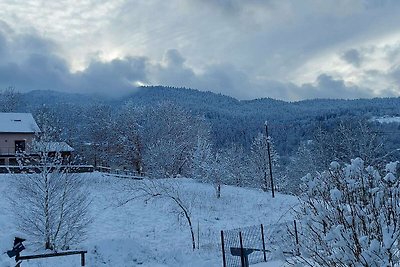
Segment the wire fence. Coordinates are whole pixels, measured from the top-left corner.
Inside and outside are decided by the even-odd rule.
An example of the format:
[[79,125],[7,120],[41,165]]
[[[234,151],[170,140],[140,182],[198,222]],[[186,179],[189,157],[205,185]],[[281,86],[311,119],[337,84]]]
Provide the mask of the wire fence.
[[248,267],[249,265],[284,257],[298,255],[298,245],[299,243],[297,231],[297,224],[295,220],[292,224],[283,223],[281,224],[269,225],[265,228],[263,224],[222,231],[221,232],[221,239],[223,262],[223,267]]

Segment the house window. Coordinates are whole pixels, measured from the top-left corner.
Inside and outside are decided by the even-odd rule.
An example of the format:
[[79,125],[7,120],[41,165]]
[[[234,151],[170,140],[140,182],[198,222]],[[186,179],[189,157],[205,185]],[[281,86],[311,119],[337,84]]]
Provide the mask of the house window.
[[15,152],[21,152],[25,151],[25,140],[16,140],[15,143]]

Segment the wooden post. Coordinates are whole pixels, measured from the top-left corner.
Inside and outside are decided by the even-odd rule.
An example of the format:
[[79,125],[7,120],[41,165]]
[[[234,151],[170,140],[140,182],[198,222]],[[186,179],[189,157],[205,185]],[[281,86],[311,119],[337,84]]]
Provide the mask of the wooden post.
[[267,142],[267,148],[269,163],[269,168],[271,183],[272,196],[273,198],[275,197],[273,177],[272,168],[272,164],[270,150],[270,143],[268,139],[269,139],[268,130],[267,122],[265,122],[265,126]]
[[225,250],[224,238],[224,234],[222,230],[221,231],[221,239],[222,253],[223,263],[223,267],[226,267],[226,263]]
[[85,266],[85,254],[83,251],[81,254],[81,266]]
[[197,240],[198,244],[197,242],[197,248],[200,249],[200,244],[199,240],[200,236],[199,224],[199,220],[198,219],[197,232]]
[[20,254],[21,253],[17,252],[15,258],[16,263],[15,267],[21,267],[21,262],[23,261],[20,261]]
[[243,246],[242,233],[240,230],[239,235],[240,243],[241,257],[241,261],[242,267],[246,267],[245,262],[246,262],[245,259],[245,255]]
[[299,246],[299,241],[298,237],[297,224],[295,219],[294,221],[295,234],[296,244],[296,252],[295,250],[296,255],[294,256],[298,256],[300,255]]
[[265,243],[264,232],[264,228],[262,223],[261,226],[261,234],[263,246],[263,254],[265,263],[267,261],[266,258],[266,250]]

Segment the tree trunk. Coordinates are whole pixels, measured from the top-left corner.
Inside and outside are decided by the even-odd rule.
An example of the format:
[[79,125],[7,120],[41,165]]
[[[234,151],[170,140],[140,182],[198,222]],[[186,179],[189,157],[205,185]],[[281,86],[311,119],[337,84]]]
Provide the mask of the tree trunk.
[[44,209],[45,225],[45,249],[53,249],[51,244],[50,235],[50,222],[49,203],[49,194],[50,196],[49,189],[49,178],[47,173],[42,174],[40,175],[44,175],[45,191]]
[[175,198],[176,197],[171,197],[178,205],[182,210],[188,222],[190,228],[192,241],[192,247],[194,251],[196,247],[195,240],[195,236],[191,220],[190,216],[188,212],[184,206],[182,204],[179,199]]
[[267,172],[268,171],[264,171],[264,179],[262,189],[265,193],[266,192],[268,188]]
[[221,197],[221,184],[217,184],[216,187],[216,197],[219,198]]

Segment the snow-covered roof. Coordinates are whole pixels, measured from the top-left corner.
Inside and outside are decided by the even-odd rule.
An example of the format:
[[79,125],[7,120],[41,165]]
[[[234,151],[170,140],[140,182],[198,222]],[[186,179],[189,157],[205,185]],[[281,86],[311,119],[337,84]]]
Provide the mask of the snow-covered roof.
[[40,132],[40,130],[33,117],[31,113],[0,113],[0,133],[31,133]]
[[53,152],[72,152],[75,150],[65,142],[36,142],[34,145],[34,150],[40,151]]

